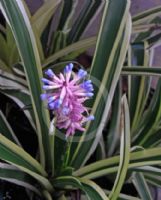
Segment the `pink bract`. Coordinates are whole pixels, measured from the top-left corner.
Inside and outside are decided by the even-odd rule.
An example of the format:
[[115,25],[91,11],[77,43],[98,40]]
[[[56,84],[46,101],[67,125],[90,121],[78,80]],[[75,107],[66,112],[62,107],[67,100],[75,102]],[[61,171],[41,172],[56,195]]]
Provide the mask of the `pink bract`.
[[51,69],[48,69],[45,73],[48,77],[48,79],[44,78],[42,80],[44,84],[43,89],[47,91],[46,93],[41,95],[41,99],[43,100],[47,100],[49,109],[52,110],[56,118],[56,126],[60,129],[65,129],[66,131],[66,137],[70,136],[75,134],[76,130],[82,131],[86,131],[84,127],[86,122],[90,120],[94,120],[94,116],[93,115],[89,115],[88,109],[85,107],[84,102],[93,96],[93,86],[91,80],[86,80],[87,72],[82,69],[81,69],[76,73],[72,71],[73,67],[73,66],[72,62],[65,67],[64,72],[65,73],[60,73],[59,75],[55,75]]

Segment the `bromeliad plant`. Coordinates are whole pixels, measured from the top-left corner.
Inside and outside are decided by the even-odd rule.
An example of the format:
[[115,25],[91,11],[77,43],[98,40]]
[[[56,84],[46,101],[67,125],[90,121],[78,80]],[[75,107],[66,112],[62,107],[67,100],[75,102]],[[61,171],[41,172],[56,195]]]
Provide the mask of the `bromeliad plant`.
[[[150,68],[154,48],[158,43],[160,37],[157,32],[156,36],[151,28],[154,23],[160,23],[156,15],[161,12],[160,7],[149,10],[136,16],[132,20],[129,12],[130,4],[129,0],[121,0],[119,4],[117,0],[102,1],[86,1],[77,19],[72,23],[77,1],[70,0],[58,1],[53,0],[45,1],[44,5],[31,17],[25,2],[16,0],[0,0],[0,7],[7,23],[6,27],[0,24],[0,42],[1,46],[0,65],[1,69],[0,78],[0,91],[13,100],[21,107],[36,134],[38,143],[38,155],[34,158],[26,151],[9,124],[4,114],[0,111],[0,157],[1,161],[0,168],[0,178],[20,185],[31,191],[41,199],[84,199],[101,200],[130,199],[152,199],[147,182],[160,187],[161,165],[159,144],[161,140],[160,133],[160,80],[154,93],[149,102],[150,86],[150,78],[144,75],[160,75],[160,68]],[[96,43],[96,47],[89,74],[84,69],[75,67],[69,61]],[[79,40],[85,29],[102,4],[103,10],[103,15],[98,36],[96,42],[96,37]],[[138,192],[135,197],[120,193],[125,182],[132,183]],[[56,9],[60,14],[56,31],[52,31],[52,17]],[[125,85],[129,88],[126,92],[127,96],[122,96],[121,75],[129,75]],[[104,181],[110,180],[113,184],[109,191],[109,187],[99,186],[97,181],[99,177],[104,177]],[[62,64],[66,60],[67,64],[62,74]],[[133,40],[130,44],[132,25],[133,21]],[[94,154],[96,162],[88,161]],[[11,51],[10,45],[14,43],[14,50]],[[49,109],[52,117],[50,121]],[[45,105],[42,100],[46,101]],[[46,75],[46,78],[41,78]]]

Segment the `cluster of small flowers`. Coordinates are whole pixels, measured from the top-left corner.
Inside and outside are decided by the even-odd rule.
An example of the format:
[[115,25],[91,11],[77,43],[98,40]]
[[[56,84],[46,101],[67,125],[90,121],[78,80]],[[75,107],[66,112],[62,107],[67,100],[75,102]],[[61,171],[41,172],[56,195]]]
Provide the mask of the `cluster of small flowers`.
[[87,72],[82,69],[81,69],[76,73],[72,72],[73,66],[72,62],[65,67],[64,72],[65,73],[60,73],[59,75],[55,75],[51,69],[48,69],[45,73],[48,77],[48,79],[44,78],[42,78],[42,82],[44,83],[43,88],[43,89],[47,91],[46,94],[42,94],[41,97],[42,100],[47,100],[49,109],[53,111],[56,118],[56,126],[60,129],[66,129],[66,137],[70,136],[75,134],[76,130],[84,131],[85,130],[84,126],[86,122],[90,120],[94,120],[94,116],[93,115],[89,115],[88,110],[84,105],[83,105],[86,100],[93,96],[93,86],[91,80],[86,80]]

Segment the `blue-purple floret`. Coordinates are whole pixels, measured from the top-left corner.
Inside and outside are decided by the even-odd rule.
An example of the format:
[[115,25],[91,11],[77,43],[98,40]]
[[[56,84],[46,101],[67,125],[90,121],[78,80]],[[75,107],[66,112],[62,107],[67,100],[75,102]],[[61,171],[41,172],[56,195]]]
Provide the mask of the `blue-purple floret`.
[[57,100],[55,100],[55,101],[48,104],[49,108],[49,109],[54,110],[59,108],[62,103],[63,102],[59,99]]
[[48,69],[45,73],[49,78],[53,78],[55,74],[53,72],[51,69]]
[[49,85],[53,85],[53,82],[45,78],[43,78],[41,79],[44,84]]
[[47,94],[41,94],[40,96],[41,100],[47,100],[48,96]]
[[92,115],[91,114],[88,118],[87,116],[87,121],[91,121],[95,119],[96,118]]
[[72,71],[73,67],[73,64],[71,63],[67,65],[64,69],[64,73],[68,73]]
[[48,98],[48,103],[50,103],[54,101],[56,99],[54,98],[56,97],[52,96]]
[[90,92],[88,93],[86,93],[87,98],[88,97],[92,97],[94,94]]
[[87,74],[87,72],[85,70],[81,69],[78,71],[78,75],[80,78],[84,78]]
[[86,80],[88,81],[84,81],[81,86],[85,91],[86,89],[86,92],[92,92],[94,89],[92,83],[92,81],[90,80]]

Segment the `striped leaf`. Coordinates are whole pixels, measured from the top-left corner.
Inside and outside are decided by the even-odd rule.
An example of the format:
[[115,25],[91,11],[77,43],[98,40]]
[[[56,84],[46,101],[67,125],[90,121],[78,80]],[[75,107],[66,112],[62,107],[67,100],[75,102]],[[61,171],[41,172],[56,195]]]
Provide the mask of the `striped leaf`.
[[97,12],[99,7],[103,2],[99,1],[96,1],[86,0],[83,6],[79,15],[75,21],[68,35],[67,42],[68,40],[68,44],[73,43],[79,40],[79,39],[85,30],[92,19],[92,18],[97,16]]
[[49,121],[49,117],[47,112],[43,106],[40,97],[41,92],[42,94],[40,79],[42,76],[41,66],[37,48],[33,32],[26,12],[24,6],[21,1],[17,1],[15,0],[11,1],[7,0],[1,0],[0,3],[2,11],[7,20],[10,25],[14,35],[24,67],[30,90],[31,94],[31,99],[35,117],[36,121],[36,125],[38,137],[41,163],[48,168],[52,167],[51,166],[51,160],[48,130]]
[[15,166],[24,172],[28,174],[38,181],[43,187],[49,191],[53,191],[53,188],[49,181],[45,178],[47,175],[46,171],[43,168],[36,160],[27,153],[20,147],[15,144],[0,134],[0,159],[1,159]]
[[[141,145],[146,147],[149,143],[150,142],[149,139],[160,130],[161,108],[160,105],[161,102],[160,98],[161,98],[160,92],[161,84],[161,80],[159,80],[155,91],[151,100],[151,102],[142,118],[141,123],[140,121],[140,125],[136,131],[136,136],[133,141],[133,144],[136,145]],[[156,136],[156,141],[157,143],[158,139]]]
[[150,20],[157,16],[161,13],[161,6],[157,6],[157,7],[152,8],[138,14],[134,16],[133,15],[132,21],[133,19],[133,23],[134,25],[142,23],[148,20]]
[[8,67],[8,51],[6,41],[3,35],[1,33],[0,35],[0,47],[1,45],[0,54],[0,58]]
[[84,51],[93,46],[96,44],[96,39],[98,38],[94,37],[89,37],[91,38],[84,39],[72,44],[67,46],[59,51],[50,56],[46,59],[43,62],[43,69],[46,69],[48,65],[52,63],[58,59],[69,54],[70,53],[84,49]]
[[0,60],[1,58],[2,62],[4,62],[7,67],[5,68],[1,68],[1,65],[0,68],[5,70],[6,71],[12,72],[11,71],[12,65],[17,63],[19,60],[19,56],[15,41],[13,35],[9,26],[10,25],[6,25],[5,29],[5,33],[4,34],[0,34],[0,47],[1,45],[0,54]]
[[24,113],[32,127],[33,127],[34,130],[36,130],[35,124],[35,120],[32,108],[30,94],[27,92],[21,90],[17,90],[13,88],[8,88],[10,89],[1,88],[0,86],[0,92],[2,93],[14,101],[20,108]]
[[8,51],[8,57],[7,55],[8,63],[8,64],[11,68],[12,66],[12,65],[17,63],[19,60],[20,59],[19,56],[18,50],[16,46],[15,40],[12,33],[11,29],[9,25],[6,25],[6,43]]
[[1,134],[0,135],[0,147],[1,151],[0,156],[1,159],[14,164],[16,165],[20,165],[21,166],[29,169],[35,172],[43,175],[46,176],[46,172],[45,172],[40,164],[26,152],[20,147],[15,144]]
[[[119,156],[115,156],[110,158],[102,160],[103,161],[98,161],[94,163],[81,168],[73,173],[74,176],[79,176],[87,178],[94,178],[106,175],[112,173],[116,173],[118,169],[119,160]],[[160,147],[156,148],[148,149],[130,153],[130,160],[129,169],[135,169],[136,167],[140,167],[150,165],[156,165],[161,163],[160,156],[160,154],[161,148]]]
[[40,37],[43,31],[47,25],[49,21],[53,15],[57,7],[60,3],[62,0],[52,0],[45,2],[37,11],[31,18],[31,23],[34,28],[36,25],[36,30],[39,36]]
[[11,73],[5,72],[7,71],[0,70],[0,86],[6,88],[6,89],[8,88],[17,89],[21,90],[19,89],[26,91],[28,90],[28,88],[26,80],[24,80],[24,79],[17,76]]
[[75,14],[75,10],[78,3],[78,0],[64,0],[63,3],[63,8],[62,10],[60,19],[59,24],[57,28],[57,30],[62,30],[63,32],[67,34],[69,31],[71,27],[72,23],[71,23],[73,19],[73,15]]
[[73,177],[67,176],[63,176],[65,177],[59,177],[54,180],[53,183],[55,187],[61,188],[65,189],[63,188],[78,188],[85,192],[89,200],[108,200],[108,198],[100,187],[93,182],[85,179],[81,179]]
[[[71,164],[77,168],[85,163],[94,151],[97,145],[101,135],[105,124],[106,119],[108,115],[111,104],[116,86],[119,78],[124,60],[126,55],[126,51],[129,44],[131,29],[131,23],[129,13],[129,1],[123,0],[121,4],[117,4],[114,0],[106,4],[99,34],[97,42],[96,49],[92,65],[91,72],[91,79],[96,80],[100,83],[98,87],[95,86],[95,94],[94,101],[91,100],[92,112],[95,116],[96,120],[87,125],[86,132],[82,135],[79,144],[74,145],[77,147],[71,152],[72,156]],[[92,134],[92,139],[88,139],[90,134]]]
[[130,119],[128,106],[126,97],[124,96],[122,100],[122,112],[120,125],[122,130],[121,131],[121,137],[120,154],[120,161],[116,178],[114,185],[111,192],[110,193],[109,198],[112,200],[116,200],[118,197],[125,180],[128,168],[130,156]]
[[4,134],[3,135],[13,142],[20,146],[21,146],[20,142],[19,142],[17,137],[13,131],[6,118],[0,109],[0,132]]
[[142,66],[134,66],[130,67],[123,67],[121,74],[124,75],[129,75],[144,76],[155,76],[160,77],[161,75],[161,68],[160,66],[156,67],[149,67],[151,66],[147,67],[149,66],[143,68]]
[[156,175],[151,175],[149,172],[148,174],[144,174],[146,181],[153,186],[158,187],[158,190],[161,186],[161,180],[160,176]]
[[[118,197],[118,200],[142,200],[136,197],[132,196],[126,194],[120,193]],[[110,191],[106,190],[104,190],[107,195],[111,194],[110,193]]]
[[0,25],[0,32],[5,35],[6,31],[5,26],[1,24]]
[[106,147],[107,145],[107,151],[108,157],[112,156],[114,152],[118,146],[118,143],[120,139],[120,119],[121,107],[120,105],[122,92],[121,82],[120,80],[115,91],[115,93],[113,101],[111,116],[110,126],[108,132]]
[[[148,99],[150,85],[151,83],[149,78],[147,77],[141,76],[143,77],[137,76],[129,76],[128,79],[128,90],[130,114],[131,121],[132,135],[139,124],[147,102],[147,97]],[[145,42],[143,43],[135,44],[131,46],[131,51],[130,50],[129,54],[131,53],[130,58],[132,59],[128,59],[129,68],[133,65],[141,65],[143,68],[149,64],[149,51],[146,50],[147,46],[147,43]]]
[[157,175],[158,177],[161,176],[161,169],[157,167],[147,166],[143,166],[145,167],[139,167],[133,170],[136,170],[136,172],[141,172],[146,175],[149,175],[147,174],[152,175]]
[[[159,17],[158,16],[156,17],[149,22],[148,21],[148,25],[147,23],[142,25],[137,25],[135,26],[134,24],[134,29],[133,33],[136,34],[134,33],[139,33],[134,40],[136,42],[146,41],[150,41],[154,39],[151,38],[157,38],[161,34],[156,34],[155,31],[156,23],[159,27],[159,24],[161,24],[161,21]],[[149,46],[152,47],[152,45]]]
[[8,65],[1,59],[0,60],[0,69],[5,71],[10,72],[10,69]]
[[153,199],[151,195],[150,191],[146,182],[143,175],[141,174],[143,173],[135,173],[133,176],[133,177],[132,181],[141,198],[143,200],[151,200]]
[[34,186],[34,184],[38,184],[32,177],[25,173],[19,170],[15,167],[4,163],[0,163],[0,179],[4,180],[9,182],[26,188],[30,190],[39,195],[41,195],[40,191]]

